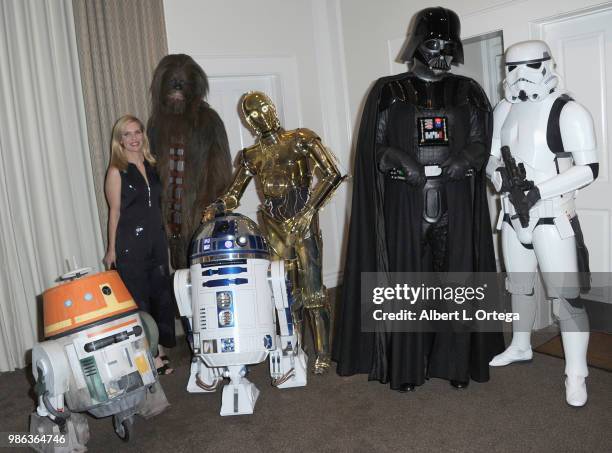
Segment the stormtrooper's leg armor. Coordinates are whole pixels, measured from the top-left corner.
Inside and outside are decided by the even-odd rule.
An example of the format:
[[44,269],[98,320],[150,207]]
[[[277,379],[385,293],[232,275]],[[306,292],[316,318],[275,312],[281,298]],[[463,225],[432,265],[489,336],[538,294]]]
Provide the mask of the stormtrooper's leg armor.
[[586,311],[579,303],[575,306],[570,301],[579,297],[579,283],[577,277],[579,271],[577,263],[575,236],[562,238],[556,225],[540,225],[534,232],[534,247],[546,286],[547,294],[553,297],[553,312],[559,321],[566,363],[565,371],[566,377],[566,400],[569,405],[576,406],[583,406],[587,400],[587,392],[585,379],[588,375],[588,369],[586,360],[589,337],[589,323]]
[[494,357],[490,362],[490,366],[504,366],[515,362],[528,361],[532,360],[531,337],[531,332],[535,321],[536,305],[534,289],[537,266],[536,256],[532,248],[528,245],[524,245],[519,241],[516,233],[510,224],[504,221],[502,227],[502,244],[504,261],[507,272],[506,288],[511,295],[512,305],[512,311],[519,314],[520,319],[513,321],[513,335],[511,343],[504,352]]

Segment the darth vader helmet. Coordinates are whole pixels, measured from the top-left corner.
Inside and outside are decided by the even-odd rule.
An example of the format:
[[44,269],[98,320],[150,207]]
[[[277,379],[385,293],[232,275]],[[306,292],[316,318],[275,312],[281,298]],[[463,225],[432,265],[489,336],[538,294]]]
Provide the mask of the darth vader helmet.
[[559,76],[555,70],[555,64],[550,49],[544,41],[531,40],[517,43],[509,47],[505,53],[505,63],[506,77],[503,83],[505,97],[508,102],[515,103],[528,101],[539,102],[546,98],[557,86],[559,82]]
[[464,60],[462,44],[460,38],[460,23],[458,15],[451,10],[441,7],[425,8],[417,13],[405,47],[400,57],[401,61],[408,62],[416,58],[432,70],[450,71],[451,64],[462,64]]

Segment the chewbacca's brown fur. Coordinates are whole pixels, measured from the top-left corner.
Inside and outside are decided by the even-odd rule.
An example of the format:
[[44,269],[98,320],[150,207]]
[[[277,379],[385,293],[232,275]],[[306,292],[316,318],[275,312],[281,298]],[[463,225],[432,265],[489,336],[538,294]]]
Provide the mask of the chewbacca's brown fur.
[[[172,145],[181,142],[185,151],[184,191],[182,201],[182,218],[181,237],[178,241],[170,239],[170,244],[172,264],[175,269],[187,267],[188,247],[191,239],[200,222],[203,209],[220,196],[229,184],[232,170],[227,136],[221,117],[203,100],[208,92],[208,83],[206,75],[202,69],[191,57],[181,54],[164,56],[155,70],[151,86],[152,112],[147,127],[152,151],[158,162],[157,166],[164,189],[162,197],[162,205],[164,221],[168,220],[166,197],[168,183],[169,159],[169,151]],[[171,102],[172,85],[181,86],[181,93],[184,97],[184,102]]]

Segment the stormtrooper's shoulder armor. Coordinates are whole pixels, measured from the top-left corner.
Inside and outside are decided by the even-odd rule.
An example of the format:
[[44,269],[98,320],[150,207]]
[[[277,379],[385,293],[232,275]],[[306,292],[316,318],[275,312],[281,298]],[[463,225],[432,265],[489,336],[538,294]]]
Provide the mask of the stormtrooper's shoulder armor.
[[559,94],[554,100],[549,110],[546,128],[546,142],[550,150],[554,153],[566,152],[561,134],[561,129],[560,118],[565,106],[573,100],[567,93]]
[[501,122],[500,128],[507,116],[512,106],[512,104],[503,98],[495,107],[493,111],[495,122]]
[[596,137],[593,120],[590,113],[586,108],[576,101],[570,100],[563,107],[559,116],[559,127],[561,139],[565,152],[571,152],[575,163],[578,165],[586,165],[598,162],[597,155]]

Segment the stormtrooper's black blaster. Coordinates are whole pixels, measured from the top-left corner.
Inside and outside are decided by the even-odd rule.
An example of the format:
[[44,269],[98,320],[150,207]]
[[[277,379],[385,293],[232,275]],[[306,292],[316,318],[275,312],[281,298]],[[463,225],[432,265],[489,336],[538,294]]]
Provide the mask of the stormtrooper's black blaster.
[[508,146],[501,146],[502,159],[504,163],[504,167],[500,167],[498,170],[501,174],[503,182],[503,186],[502,190],[509,193],[509,198],[516,210],[516,215],[519,219],[522,227],[525,228],[529,225],[529,214],[528,203],[526,203],[526,196],[525,192],[534,188],[534,182],[526,179],[526,171],[522,162],[517,165]]

